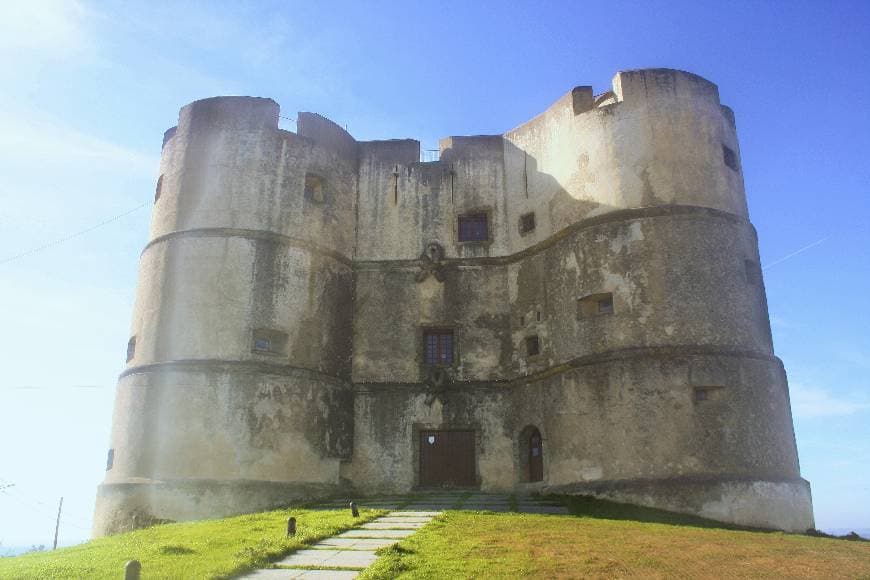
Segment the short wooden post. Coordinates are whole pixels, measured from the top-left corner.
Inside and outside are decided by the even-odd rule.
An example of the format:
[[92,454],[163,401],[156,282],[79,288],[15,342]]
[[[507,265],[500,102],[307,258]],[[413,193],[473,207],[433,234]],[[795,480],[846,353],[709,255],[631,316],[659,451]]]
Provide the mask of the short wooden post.
[[287,524],[287,537],[295,536],[296,532],[297,524],[295,517],[289,517]]
[[137,560],[130,560],[125,565],[125,580],[140,580],[141,568],[141,563]]
[[355,502],[351,501],[349,505],[352,512],[352,517],[357,518],[360,516],[357,504]]

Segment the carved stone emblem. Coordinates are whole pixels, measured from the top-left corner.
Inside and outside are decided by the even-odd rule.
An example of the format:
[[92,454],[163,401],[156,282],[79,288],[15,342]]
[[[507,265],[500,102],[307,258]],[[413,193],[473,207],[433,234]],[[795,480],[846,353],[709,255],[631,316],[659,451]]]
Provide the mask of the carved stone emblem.
[[441,401],[442,405],[447,404],[448,394],[451,384],[450,376],[445,369],[438,367],[433,367],[428,370],[424,382],[426,389],[426,396],[425,403],[430,406],[436,399]]
[[427,279],[432,274],[438,282],[443,282],[446,277],[445,267],[443,263],[444,253],[443,247],[438,242],[429,242],[420,257],[420,272],[415,276],[418,283]]

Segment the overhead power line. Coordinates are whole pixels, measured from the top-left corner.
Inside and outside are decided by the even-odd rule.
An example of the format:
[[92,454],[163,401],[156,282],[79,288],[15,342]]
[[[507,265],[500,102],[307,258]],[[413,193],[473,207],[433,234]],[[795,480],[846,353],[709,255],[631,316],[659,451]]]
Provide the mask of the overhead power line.
[[78,237],[88,233],[108,224],[118,220],[139,210],[146,206],[150,202],[144,202],[138,206],[121,214],[109,218],[97,224],[77,232],[23,252],[0,260],[0,266],[5,264],[64,243]]

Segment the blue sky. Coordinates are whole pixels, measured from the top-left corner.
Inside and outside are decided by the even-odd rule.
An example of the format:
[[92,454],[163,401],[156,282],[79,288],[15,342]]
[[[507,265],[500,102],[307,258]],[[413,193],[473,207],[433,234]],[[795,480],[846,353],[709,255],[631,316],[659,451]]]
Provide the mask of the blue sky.
[[[412,137],[429,149],[446,135],[501,133],[532,117],[573,86],[590,84],[603,93],[617,69],[668,67],[693,71],[719,84],[722,100],[736,111],[752,222],[758,229],[776,351],[789,372],[796,432],[803,474],[813,485],[816,518],[819,528],[870,528],[870,317],[866,305],[870,290],[870,202],[870,2],[659,2],[372,3],[108,2],[38,0],[0,4],[0,405],[0,485],[16,484],[0,493],[0,546],[51,542],[57,499],[66,496],[61,543],[79,542],[88,535],[96,485],[103,475],[116,376],[123,367],[139,254],[146,241],[162,133],[176,122],[178,109],[191,100],[214,95],[240,94],[273,97],[291,119],[297,110],[320,111],[362,139]],[[131,213],[80,236],[15,259],[9,259],[127,212]]]

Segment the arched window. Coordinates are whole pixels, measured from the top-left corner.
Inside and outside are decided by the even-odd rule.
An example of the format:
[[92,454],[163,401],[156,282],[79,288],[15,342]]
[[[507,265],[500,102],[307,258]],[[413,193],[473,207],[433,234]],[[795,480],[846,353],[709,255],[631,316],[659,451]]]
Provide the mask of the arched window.
[[534,426],[526,426],[520,434],[519,448],[520,456],[521,480],[528,483],[543,481],[543,452],[542,437],[538,428]]

